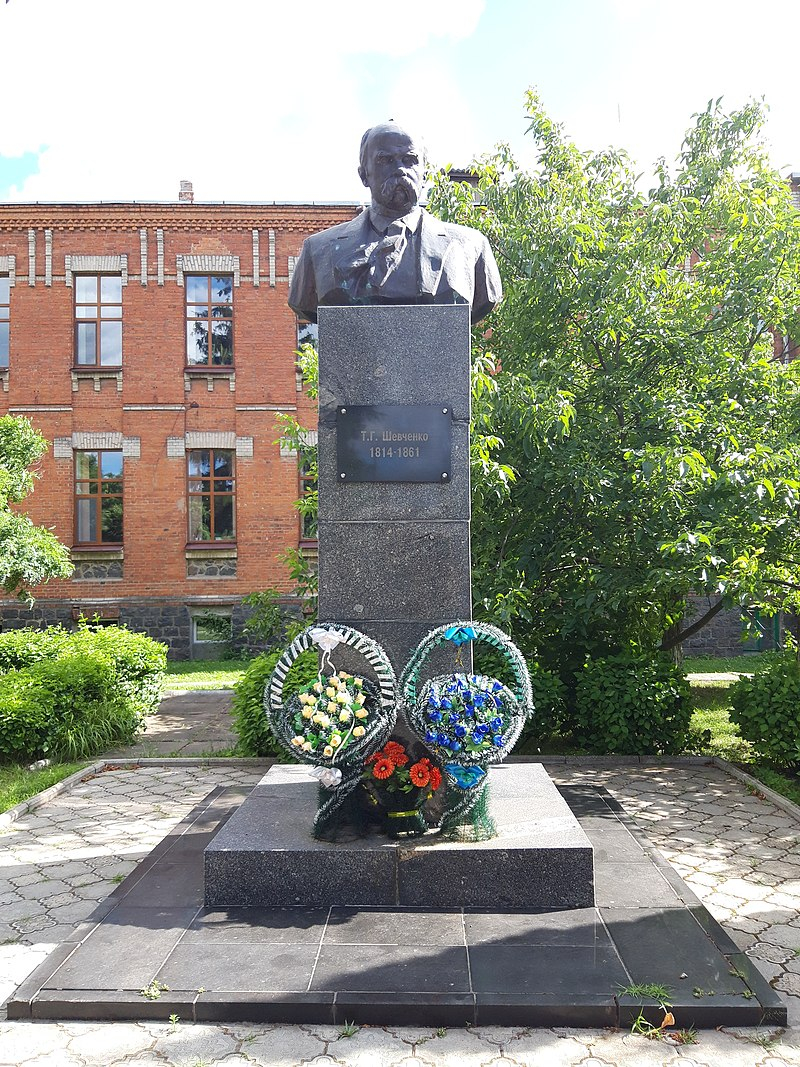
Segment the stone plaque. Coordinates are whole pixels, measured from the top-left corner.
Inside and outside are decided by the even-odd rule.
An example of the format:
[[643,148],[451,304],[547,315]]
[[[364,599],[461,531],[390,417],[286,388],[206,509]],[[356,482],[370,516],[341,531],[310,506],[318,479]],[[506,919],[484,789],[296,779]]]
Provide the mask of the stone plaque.
[[452,412],[449,403],[435,404],[379,405],[356,405],[337,408],[336,432],[337,446],[337,474],[340,482],[426,482],[449,483],[451,476],[451,438]]

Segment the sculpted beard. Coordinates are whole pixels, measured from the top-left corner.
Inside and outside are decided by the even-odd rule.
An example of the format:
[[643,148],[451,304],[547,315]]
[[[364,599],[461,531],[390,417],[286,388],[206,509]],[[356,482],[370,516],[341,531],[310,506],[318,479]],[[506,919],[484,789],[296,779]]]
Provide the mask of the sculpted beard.
[[416,204],[418,197],[417,190],[412,181],[403,175],[396,175],[386,179],[381,188],[381,195],[384,202],[394,207],[406,207],[410,209]]

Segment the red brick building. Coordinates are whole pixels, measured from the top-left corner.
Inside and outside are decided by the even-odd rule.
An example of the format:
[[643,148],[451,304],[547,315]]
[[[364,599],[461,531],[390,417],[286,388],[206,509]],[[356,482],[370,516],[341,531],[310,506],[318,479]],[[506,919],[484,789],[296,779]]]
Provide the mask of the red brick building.
[[289,279],[304,236],[354,216],[353,205],[199,204],[186,199],[172,204],[0,205],[0,414],[25,415],[51,444],[35,490],[24,505],[34,522],[50,527],[71,550],[76,569],[70,581],[54,581],[36,590],[32,612],[11,600],[0,600],[0,616],[6,626],[40,621],[69,623],[81,613],[120,621],[168,642],[175,657],[198,654],[229,617],[236,633],[242,617],[241,596],[267,587],[289,588],[280,553],[300,542],[297,457],[279,449],[276,414],[290,411],[312,426],[315,412],[300,390],[294,362],[298,326],[286,303]]

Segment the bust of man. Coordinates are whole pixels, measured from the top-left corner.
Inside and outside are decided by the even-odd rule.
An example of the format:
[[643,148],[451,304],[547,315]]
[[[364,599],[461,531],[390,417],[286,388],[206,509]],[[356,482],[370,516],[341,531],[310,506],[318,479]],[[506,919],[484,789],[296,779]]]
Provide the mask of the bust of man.
[[306,238],[294,271],[287,303],[301,317],[316,321],[319,305],[374,304],[470,303],[472,323],[484,318],[502,298],[502,287],[494,257],[486,237],[472,228],[441,222],[419,206],[424,176],[424,152],[412,135],[393,122],[369,128],[362,137],[358,172],[363,184],[371,190],[371,205],[354,219]]

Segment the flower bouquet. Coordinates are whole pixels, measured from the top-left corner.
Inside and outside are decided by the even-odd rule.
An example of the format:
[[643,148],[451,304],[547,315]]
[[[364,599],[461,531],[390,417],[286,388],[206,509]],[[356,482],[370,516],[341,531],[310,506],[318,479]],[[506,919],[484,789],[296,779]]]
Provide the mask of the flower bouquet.
[[[487,764],[500,760],[512,750],[526,719],[533,709],[530,676],[523,656],[507,635],[493,626],[474,622],[439,627],[423,639],[412,654],[401,679],[402,709],[411,728],[442,763],[448,786],[448,800],[441,824],[442,830],[464,839],[481,840],[495,835],[496,831],[488,811]],[[456,650],[456,666],[460,660],[461,646],[479,639],[502,653],[510,666],[514,681],[513,689],[488,676],[456,672],[431,678],[419,685],[425,663],[434,649],[451,644]]]
[[[294,639],[278,661],[265,691],[264,704],[268,723],[275,737],[294,758],[314,765],[312,773],[320,783],[320,806],[314,821],[314,836],[323,837],[335,832],[352,806],[346,803],[359,785],[364,759],[386,743],[396,720],[394,671],[384,650],[367,636],[349,627],[318,624],[303,631]],[[315,645],[320,651],[320,668],[316,681],[283,700],[284,685],[290,669],[297,657]],[[330,655],[339,645],[348,646],[363,656],[377,679],[377,683],[334,667]]]
[[423,805],[442,784],[441,770],[426,757],[412,763],[404,745],[391,739],[383,748],[366,759],[362,775],[362,781],[373,804],[382,806],[386,813],[385,830],[390,837],[413,836],[424,833],[427,829],[427,824],[420,810]]

